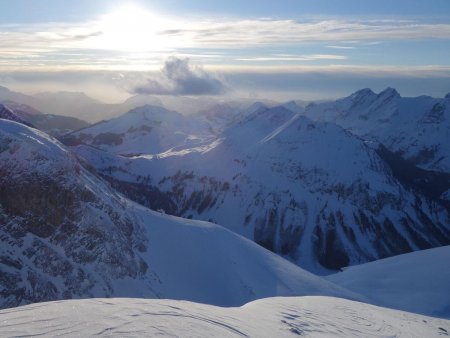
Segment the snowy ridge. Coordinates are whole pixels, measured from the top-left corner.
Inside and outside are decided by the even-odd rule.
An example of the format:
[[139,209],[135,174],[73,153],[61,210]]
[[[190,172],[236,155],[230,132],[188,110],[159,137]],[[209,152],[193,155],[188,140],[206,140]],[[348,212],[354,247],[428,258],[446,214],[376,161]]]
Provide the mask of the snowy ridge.
[[450,172],[450,143],[446,140],[450,139],[450,100],[447,96],[443,99],[424,96],[409,98],[401,97],[395,89],[388,88],[378,94],[376,94],[369,89],[364,89],[356,92],[348,97],[331,102],[312,104],[307,107],[304,114],[315,121],[326,121],[335,123],[366,139],[376,140],[392,151],[400,153],[404,158],[408,159],[426,169]]
[[97,336],[168,337],[289,337],[297,336],[318,337],[391,337],[420,338],[447,337],[450,331],[450,321],[382,308],[352,301],[328,297],[297,297],[293,298],[269,298],[249,303],[239,308],[223,308],[194,303],[168,300],[110,299],[73,300],[30,305],[13,309],[0,311],[1,318],[0,329],[6,337],[29,335],[77,337]]

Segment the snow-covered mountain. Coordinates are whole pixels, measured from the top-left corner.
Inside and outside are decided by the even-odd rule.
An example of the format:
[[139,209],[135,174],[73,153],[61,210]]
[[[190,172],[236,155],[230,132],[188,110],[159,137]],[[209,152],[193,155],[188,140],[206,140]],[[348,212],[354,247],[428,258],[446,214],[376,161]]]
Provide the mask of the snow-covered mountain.
[[156,194],[164,204],[157,206],[177,215],[216,222],[291,260],[302,267],[319,273],[411,251],[450,244],[449,211],[439,199],[432,199],[405,185],[394,176],[391,167],[376,151],[376,144],[369,144],[339,127],[329,123],[318,123],[280,106],[268,109],[258,109],[228,128],[213,142],[190,148],[170,150],[163,153],[126,158],[106,153],[88,146],[80,145],[74,150],[88,161],[118,189],[139,202],[151,206],[151,200]]
[[304,336],[309,337],[373,337],[436,338],[448,337],[450,330],[450,321],[382,308],[362,303],[329,297],[285,297],[283,298],[268,298],[252,302],[238,308],[223,308],[202,304],[169,300],[107,299],[74,300],[36,304],[0,311],[1,318],[0,327],[2,334],[9,337],[26,336],[43,336],[86,337],[97,336],[142,337],[282,337]]
[[201,121],[186,117],[179,113],[155,106],[146,105],[134,109],[114,119],[100,122],[96,124],[67,135],[64,139],[65,144],[73,145],[82,143],[90,145],[103,150],[122,155],[153,154],[163,152],[175,147],[188,147],[202,142],[212,137],[207,124]]
[[[118,117],[125,112],[145,105],[158,106],[164,107],[169,110],[173,110],[181,113],[186,116],[196,115],[213,110],[218,106],[224,105],[233,107],[241,111],[252,105],[254,101],[248,98],[241,98],[225,99],[207,96],[197,97],[188,96],[152,95],[134,95],[119,103],[104,103],[89,96],[82,92],[69,92],[65,91],[53,92],[46,92],[29,95],[13,91],[0,85],[0,102],[5,101],[11,101],[32,107],[40,111],[59,116],[69,116],[93,123]],[[279,103],[264,98],[263,104],[267,106],[274,106]]]
[[394,88],[388,88],[378,94],[369,89],[364,89],[356,92],[348,97],[330,102],[309,105],[303,114],[316,121],[328,121],[340,125],[351,132],[364,138],[378,141],[390,150],[399,154],[405,159],[409,160],[423,168],[440,171],[450,172],[450,94],[443,98],[434,98],[427,96],[411,97],[402,97]]
[[364,295],[369,298],[372,304],[407,311],[446,318],[450,318],[450,246],[436,248],[405,254],[347,268],[342,272],[327,277],[327,279],[353,291]]
[[309,103],[309,102],[298,100],[293,100],[282,104],[283,107],[288,109],[295,113],[303,113],[305,109],[305,108]]
[[161,95],[154,95],[138,94],[130,97],[121,104],[121,107],[131,109],[145,105],[153,105],[162,106],[167,109],[177,111],[182,113],[185,115],[190,115],[194,114],[200,110],[213,106],[217,103],[217,99],[209,96],[183,96]]
[[249,115],[260,109],[267,109],[267,106],[261,102],[255,102],[250,104],[247,102],[227,102],[223,103],[220,103],[201,111],[197,112],[194,116],[199,119],[205,121],[209,125],[211,130],[216,134],[220,134],[227,128],[241,119],[245,116]]
[[215,224],[178,218],[151,211],[124,198],[98,177],[87,164],[83,163],[60,143],[44,133],[15,122],[0,119],[0,307],[8,307],[35,302],[61,299],[95,297],[132,297],[181,299],[225,306],[241,305],[257,298],[273,296],[314,295],[326,295],[359,299],[363,298],[309,273],[253,243]]

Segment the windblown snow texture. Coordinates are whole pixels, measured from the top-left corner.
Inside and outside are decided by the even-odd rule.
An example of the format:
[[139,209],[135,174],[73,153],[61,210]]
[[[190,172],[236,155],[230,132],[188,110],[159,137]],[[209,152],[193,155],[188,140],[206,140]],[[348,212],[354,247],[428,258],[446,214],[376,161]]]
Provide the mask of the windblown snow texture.
[[299,336],[314,337],[392,337],[419,338],[448,337],[450,330],[450,321],[398,311],[331,297],[292,297],[288,298],[268,298],[252,302],[238,308],[223,308],[202,304],[169,300],[113,299],[74,300],[30,305],[13,309],[0,311],[0,329],[3,335],[9,337],[36,335],[43,336],[86,337],[90,336],[173,337],[291,337]]

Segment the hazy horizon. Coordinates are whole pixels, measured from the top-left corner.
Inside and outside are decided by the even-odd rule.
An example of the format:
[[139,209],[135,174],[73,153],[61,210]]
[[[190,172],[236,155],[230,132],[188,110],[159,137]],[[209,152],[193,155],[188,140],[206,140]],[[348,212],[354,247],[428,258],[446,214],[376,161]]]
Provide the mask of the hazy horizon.
[[442,98],[450,89],[450,60],[447,56],[450,51],[450,3],[444,0],[424,1],[345,1],[327,0],[311,3],[307,1],[288,1],[278,4],[268,1],[229,2],[225,4],[196,1],[185,2],[176,0],[162,2],[137,0],[123,1],[80,1],[62,4],[56,0],[34,1],[24,0],[0,4],[0,33],[3,37],[0,42],[0,84],[16,91],[31,93],[50,91],[78,91],[107,103],[117,103],[136,93],[173,95],[263,98],[284,101],[292,99],[314,100],[341,97],[361,88],[371,87],[376,92],[388,87],[395,87],[404,96],[429,95]]

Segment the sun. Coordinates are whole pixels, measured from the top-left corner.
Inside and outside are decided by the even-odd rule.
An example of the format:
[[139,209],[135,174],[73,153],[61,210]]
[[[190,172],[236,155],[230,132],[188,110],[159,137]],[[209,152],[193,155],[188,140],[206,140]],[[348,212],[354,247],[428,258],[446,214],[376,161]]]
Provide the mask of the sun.
[[101,33],[95,41],[96,48],[124,51],[155,51],[167,49],[167,45],[162,37],[159,33],[168,27],[168,21],[161,16],[144,8],[131,4],[126,4],[101,17],[98,23],[98,28]]

